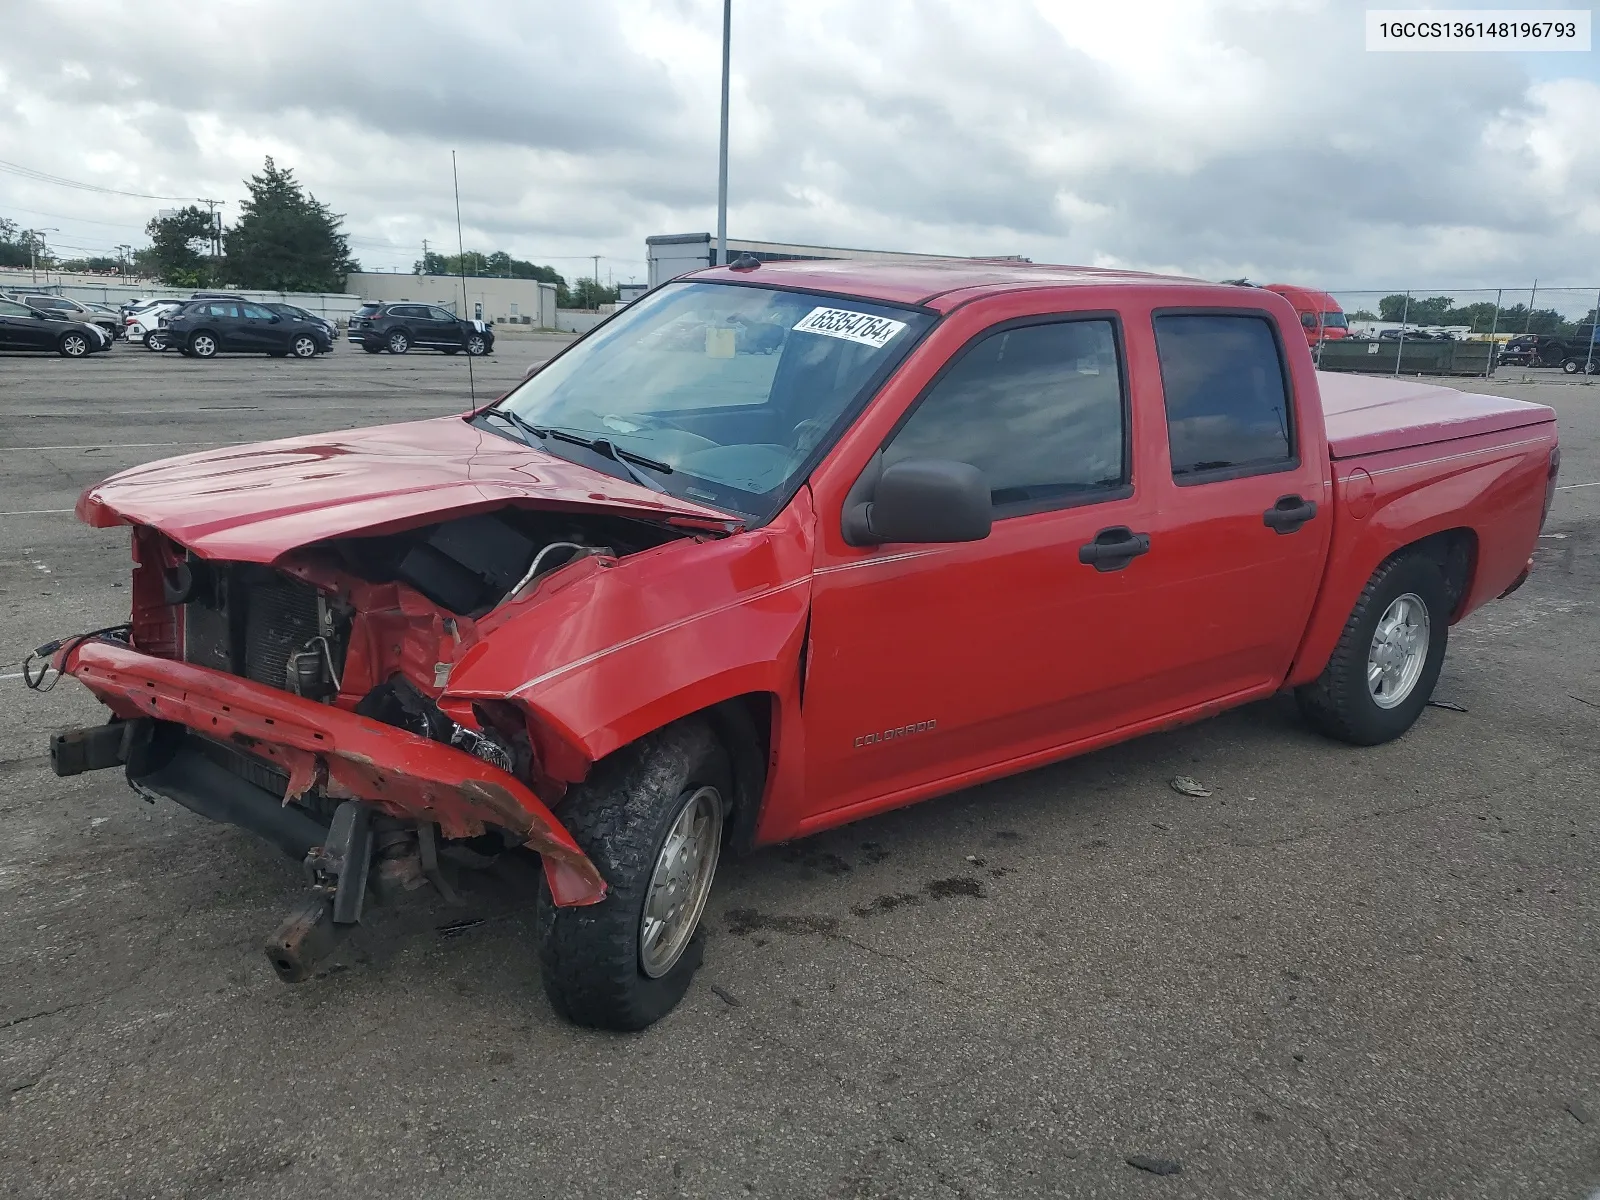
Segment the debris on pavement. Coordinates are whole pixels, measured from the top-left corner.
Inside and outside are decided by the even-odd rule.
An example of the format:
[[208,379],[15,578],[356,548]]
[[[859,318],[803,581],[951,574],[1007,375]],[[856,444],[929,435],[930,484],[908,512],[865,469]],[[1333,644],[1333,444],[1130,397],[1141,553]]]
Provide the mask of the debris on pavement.
[[711,991],[728,1005],[735,1008],[743,1006],[741,1000],[731,992],[719,985],[713,984],[710,988]]
[[1468,709],[1464,706],[1452,701],[1446,701],[1434,699],[1427,700],[1427,706],[1462,713],[1467,713]]
[[1575,1100],[1565,1104],[1565,1111],[1581,1124],[1590,1124],[1593,1120],[1593,1116],[1581,1102]]
[[1171,788],[1180,794],[1198,798],[1205,798],[1212,796],[1212,790],[1206,787],[1191,777],[1185,776],[1177,776],[1170,781]]
[[1146,1172],[1158,1175],[1170,1175],[1179,1173],[1182,1165],[1177,1161],[1158,1158],[1142,1155],[1130,1155],[1125,1160],[1126,1164]]
[[448,938],[458,937],[486,923],[485,919],[477,918],[467,918],[448,922],[437,927],[436,931],[442,936]]

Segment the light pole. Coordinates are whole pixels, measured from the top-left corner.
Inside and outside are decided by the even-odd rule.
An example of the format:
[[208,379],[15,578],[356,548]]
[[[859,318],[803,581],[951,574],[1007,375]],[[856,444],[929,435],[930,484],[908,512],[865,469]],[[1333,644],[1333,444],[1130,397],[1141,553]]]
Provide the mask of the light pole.
[[131,245],[125,244],[120,244],[116,247],[119,252],[121,263],[121,274],[125,277],[128,273],[130,267],[131,251]]
[[724,0],[722,52],[721,103],[720,128],[717,239],[717,265],[727,265],[727,190],[728,168],[730,55],[731,15],[731,0]]
[[59,228],[51,227],[28,230],[30,254],[30,269],[32,276],[32,283],[37,287],[37,249],[41,242],[40,235],[49,232],[59,232]]

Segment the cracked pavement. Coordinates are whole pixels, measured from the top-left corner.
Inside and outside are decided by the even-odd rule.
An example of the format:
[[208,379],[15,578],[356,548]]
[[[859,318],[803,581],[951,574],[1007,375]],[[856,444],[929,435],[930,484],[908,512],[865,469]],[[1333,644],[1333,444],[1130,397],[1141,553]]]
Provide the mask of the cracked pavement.
[[[1600,940],[1595,927],[1600,665],[1596,619],[1600,509],[1600,480],[1600,388],[1552,382],[1468,384],[1553,404],[1563,421],[1563,482],[1528,586],[1457,627],[1436,696],[1468,711],[1433,710],[1399,743],[1363,751],[1318,740],[1280,699],[725,864],[709,906],[707,963],[679,1011],[640,1036],[575,1031],[552,1016],[538,984],[529,908],[531,866],[515,862],[471,882],[460,908],[429,900],[378,914],[317,979],[290,989],[273,977],[261,941],[300,896],[297,866],[240,832],[135,796],[114,771],[56,780],[43,753],[51,729],[101,719],[76,683],[37,697],[9,678],[0,760],[0,1195],[85,1197],[621,1196],[1589,1197],[1600,1185]],[[36,643],[126,617],[126,535],[82,529],[64,512],[80,488],[122,466],[209,445],[450,412],[466,406],[464,360],[338,352],[311,363],[247,358],[198,363],[123,347],[85,362],[0,355],[0,676]],[[477,370],[481,395],[504,388],[549,345],[508,340]],[[1213,790],[1193,799],[1167,786],[1182,773]],[[1164,1177],[1127,1164],[1135,1156],[1182,1165]]]

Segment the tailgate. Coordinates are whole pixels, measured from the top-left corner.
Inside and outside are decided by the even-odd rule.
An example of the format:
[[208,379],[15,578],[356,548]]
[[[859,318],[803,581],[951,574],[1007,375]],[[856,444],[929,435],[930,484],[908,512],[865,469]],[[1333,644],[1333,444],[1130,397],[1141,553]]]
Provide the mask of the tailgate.
[[1547,406],[1407,379],[1387,379],[1320,371],[1317,376],[1325,418],[1330,457],[1336,460],[1508,430],[1555,420],[1555,413]]

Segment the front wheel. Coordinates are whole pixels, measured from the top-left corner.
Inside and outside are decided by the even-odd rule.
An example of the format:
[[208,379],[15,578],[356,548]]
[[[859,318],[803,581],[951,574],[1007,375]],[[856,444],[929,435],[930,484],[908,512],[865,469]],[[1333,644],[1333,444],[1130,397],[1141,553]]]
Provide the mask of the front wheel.
[[1562,362],[1561,366],[1564,373],[1569,374],[1575,374],[1580,372],[1583,368],[1583,364],[1574,359],[1567,359]]
[[388,336],[386,347],[391,354],[402,355],[407,353],[411,344],[408,335],[400,331],[395,331]]
[[1316,681],[1296,690],[1297,701],[1308,723],[1329,737],[1355,745],[1375,745],[1395,739],[1410,729],[1425,707],[1438,678],[1447,645],[1450,612],[1448,592],[1438,565],[1418,555],[1403,553],[1385,562],[1372,576],[1352,612],[1327,666]]
[[469,355],[476,356],[483,356],[487,351],[487,341],[481,334],[473,334],[467,341],[466,348]]
[[579,907],[555,907],[546,883],[541,883],[536,914],[544,990],[557,1011],[575,1024],[614,1030],[639,1030],[668,1014],[682,998],[704,955],[700,919],[712,886],[729,815],[731,780],[727,757],[708,724],[691,717],[644,737],[599,763],[587,781],[571,790],[558,815],[609,884],[606,898],[597,905]]
[[311,337],[304,334],[295,338],[291,346],[291,352],[294,357],[304,359],[314,357],[317,352],[317,346],[315,340]]
[[58,344],[58,351],[61,356],[73,358],[84,357],[89,353],[88,339],[82,334],[75,332],[70,332],[62,336]]

